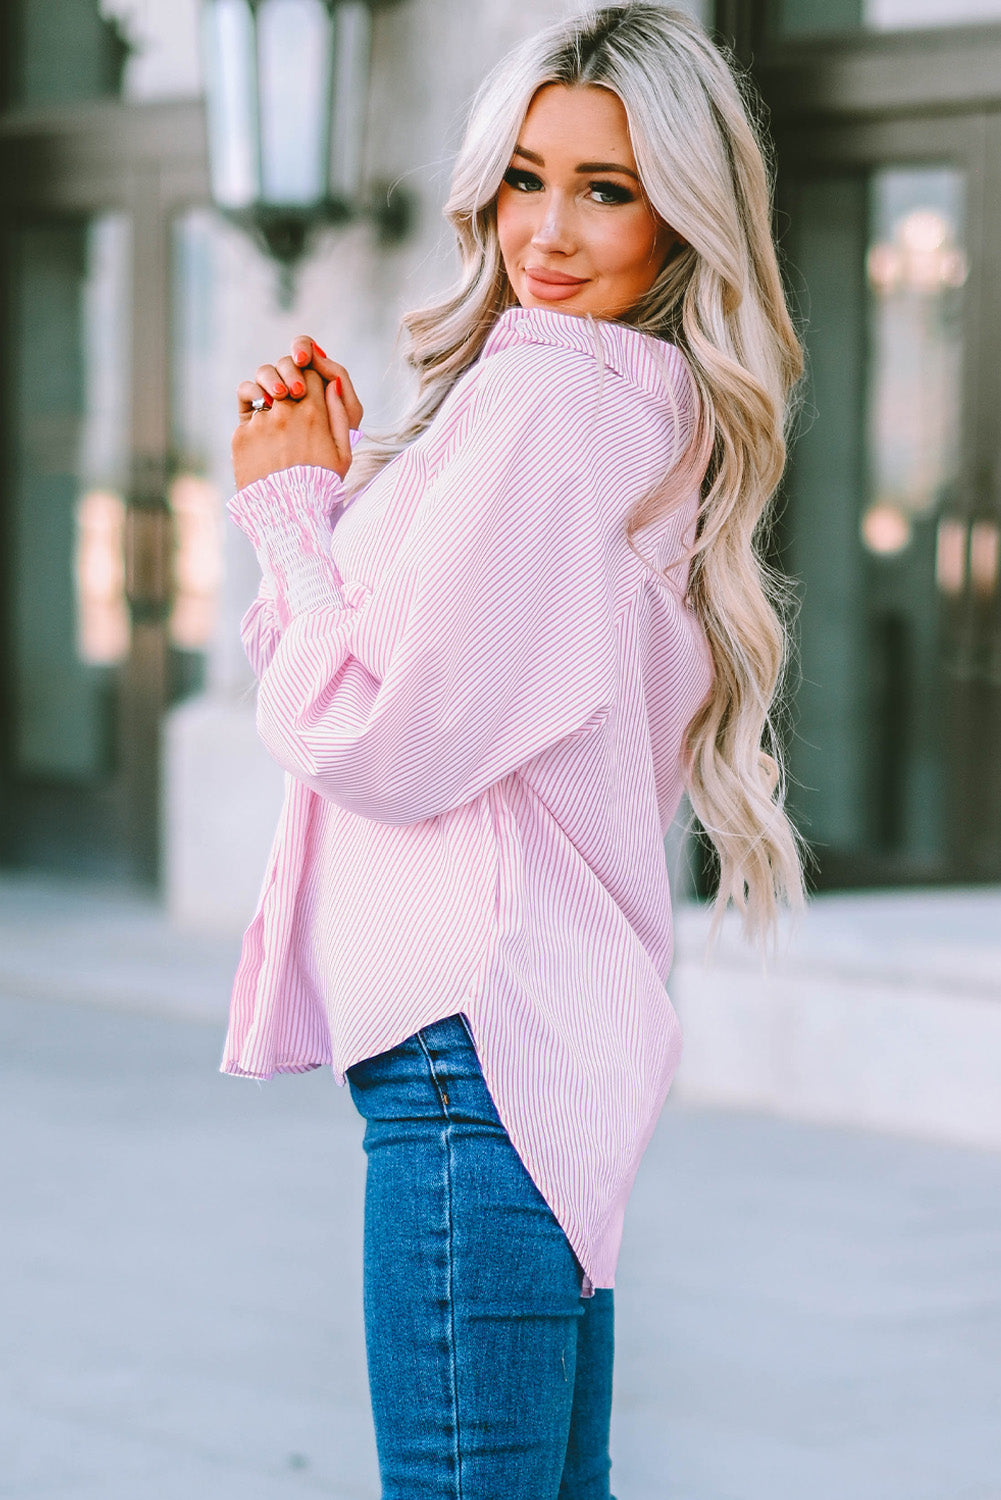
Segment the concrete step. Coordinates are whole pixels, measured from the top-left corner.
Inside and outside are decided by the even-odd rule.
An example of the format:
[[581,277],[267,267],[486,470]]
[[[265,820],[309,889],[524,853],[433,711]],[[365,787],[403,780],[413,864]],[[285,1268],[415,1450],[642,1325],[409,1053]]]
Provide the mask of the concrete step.
[[684,1026],[685,1050],[675,1087],[678,1096],[693,1102],[768,1111],[792,1118],[894,1131],[1001,1150],[1001,889],[982,889],[859,893],[818,896],[798,921],[785,927],[775,952],[767,958],[742,941],[737,920],[727,918],[714,953],[706,960],[710,923],[706,909],[688,905],[678,912],[676,962],[668,987]]

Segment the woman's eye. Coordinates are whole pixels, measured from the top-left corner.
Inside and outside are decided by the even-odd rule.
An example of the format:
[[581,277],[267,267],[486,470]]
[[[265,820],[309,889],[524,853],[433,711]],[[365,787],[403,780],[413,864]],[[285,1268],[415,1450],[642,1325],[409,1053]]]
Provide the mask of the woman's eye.
[[512,167],[504,174],[503,182],[517,191],[532,192],[540,190],[543,185],[540,178],[536,174],[520,169]]
[[594,181],[589,184],[589,190],[592,197],[600,204],[623,204],[635,201],[635,195],[629,188],[619,183],[608,181]]

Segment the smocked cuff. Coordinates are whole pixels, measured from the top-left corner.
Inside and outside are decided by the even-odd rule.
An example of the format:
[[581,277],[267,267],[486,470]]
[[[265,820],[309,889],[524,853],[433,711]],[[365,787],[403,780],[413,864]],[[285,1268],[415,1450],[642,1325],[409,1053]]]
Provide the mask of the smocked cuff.
[[226,505],[230,514],[257,548],[277,525],[284,529],[306,526],[309,537],[317,533],[316,523],[321,520],[326,523],[326,536],[330,533],[330,518],[345,499],[343,480],[333,470],[316,466],[297,465],[268,475],[236,492]]
[[342,480],[333,470],[312,466],[295,466],[264,477],[238,491],[228,503],[229,513],[254,545],[263,574],[273,592],[281,624],[298,614],[321,607],[342,606],[341,580],[330,556],[332,516],[345,499]]

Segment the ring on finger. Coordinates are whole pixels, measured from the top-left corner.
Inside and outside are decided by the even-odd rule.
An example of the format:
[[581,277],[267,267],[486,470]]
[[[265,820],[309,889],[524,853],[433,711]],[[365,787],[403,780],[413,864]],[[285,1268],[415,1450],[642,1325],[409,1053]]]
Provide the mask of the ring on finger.
[[271,405],[270,399],[264,395],[253,400],[250,404],[251,411],[260,412],[269,410]]

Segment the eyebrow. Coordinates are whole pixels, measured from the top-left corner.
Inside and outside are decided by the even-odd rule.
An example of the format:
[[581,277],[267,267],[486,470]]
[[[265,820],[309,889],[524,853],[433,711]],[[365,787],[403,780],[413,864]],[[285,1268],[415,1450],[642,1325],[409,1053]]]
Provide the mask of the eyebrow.
[[[634,170],[620,164],[596,162],[585,162],[579,164],[576,169],[577,173],[614,172],[630,176],[639,182],[639,176]],[[520,156],[540,166],[545,166],[543,157],[517,144],[512,154]]]

